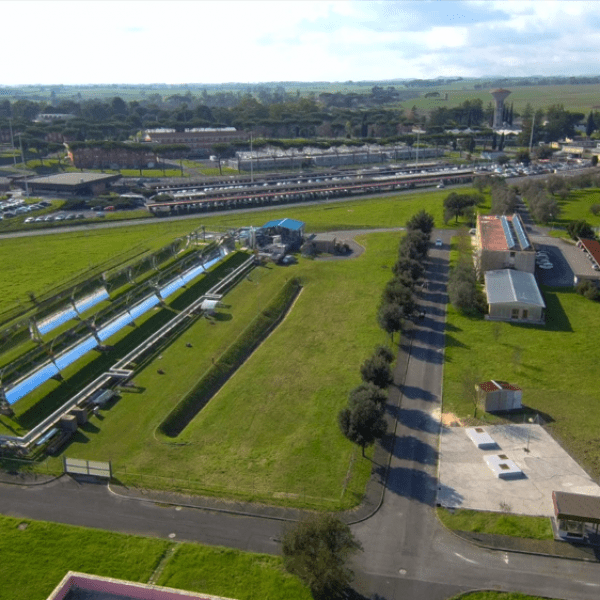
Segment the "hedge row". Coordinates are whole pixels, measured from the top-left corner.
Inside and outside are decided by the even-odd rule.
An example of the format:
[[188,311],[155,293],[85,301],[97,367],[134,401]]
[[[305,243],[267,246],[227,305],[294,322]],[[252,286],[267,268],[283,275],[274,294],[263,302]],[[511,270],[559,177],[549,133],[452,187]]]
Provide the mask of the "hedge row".
[[198,382],[192,391],[179,402],[158,427],[159,432],[171,438],[177,437],[208,402],[213,395],[224,385],[229,378],[245,361],[283,317],[301,289],[301,283],[299,279],[295,278],[286,283],[272,303],[261,312],[258,316]]

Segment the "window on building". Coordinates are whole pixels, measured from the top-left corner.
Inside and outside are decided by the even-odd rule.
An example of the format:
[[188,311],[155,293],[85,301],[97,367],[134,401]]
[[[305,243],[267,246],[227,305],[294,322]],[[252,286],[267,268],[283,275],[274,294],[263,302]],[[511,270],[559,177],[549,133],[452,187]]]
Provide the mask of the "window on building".
[[522,318],[524,319],[528,319],[528,311],[529,310],[525,309],[522,312]]
[[513,319],[518,319],[519,317],[519,310],[518,308],[514,308],[513,310],[512,308],[511,317]]

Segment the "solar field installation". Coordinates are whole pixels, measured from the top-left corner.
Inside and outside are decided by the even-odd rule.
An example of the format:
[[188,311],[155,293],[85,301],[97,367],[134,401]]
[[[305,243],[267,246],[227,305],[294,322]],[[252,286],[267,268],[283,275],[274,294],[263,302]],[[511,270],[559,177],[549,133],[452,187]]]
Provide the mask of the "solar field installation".
[[[217,241],[201,242],[195,232],[183,238],[179,238],[164,248],[114,269],[77,282],[66,282],[64,288],[29,310],[4,323],[0,331],[0,412],[5,418],[0,421],[0,448],[19,451],[23,455],[48,443],[74,419],[69,410],[92,404],[104,393],[125,382],[134,372],[137,360],[176,335],[194,318],[198,318],[210,271],[227,262],[228,267],[224,277],[219,277],[218,291],[224,289],[252,265],[252,257],[235,251],[235,245],[225,235]],[[128,340],[126,356],[114,347],[124,340]],[[94,362],[101,362],[100,368],[88,369]],[[61,388],[67,379],[70,383],[61,394]],[[155,320],[156,326],[146,326]]]

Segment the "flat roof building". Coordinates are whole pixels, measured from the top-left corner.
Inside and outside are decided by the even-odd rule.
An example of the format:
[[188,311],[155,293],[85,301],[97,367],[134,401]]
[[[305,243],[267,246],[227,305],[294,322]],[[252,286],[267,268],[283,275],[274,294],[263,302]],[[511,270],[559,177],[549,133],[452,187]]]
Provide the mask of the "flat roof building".
[[488,304],[488,320],[499,320],[525,322],[543,324],[544,320],[545,303],[533,274],[526,272],[508,269],[489,271],[485,272],[485,288]]
[[81,173],[65,173],[29,179],[27,183],[31,191],[36,192],[57,192],[77,194],[91,194],[95,195],[102,192],[112,183],[120,179],[121,174],[108,174],[79,172]]

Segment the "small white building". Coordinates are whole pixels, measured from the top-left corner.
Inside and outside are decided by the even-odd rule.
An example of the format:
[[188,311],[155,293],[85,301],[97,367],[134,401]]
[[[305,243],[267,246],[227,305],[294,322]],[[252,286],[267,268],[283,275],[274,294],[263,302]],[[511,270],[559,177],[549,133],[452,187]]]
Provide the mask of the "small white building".
[[480,406],[487,412],[499,412],[517,410],[522,409],[522,390],[517,386],[504,381],[490,380],[475,385]]

